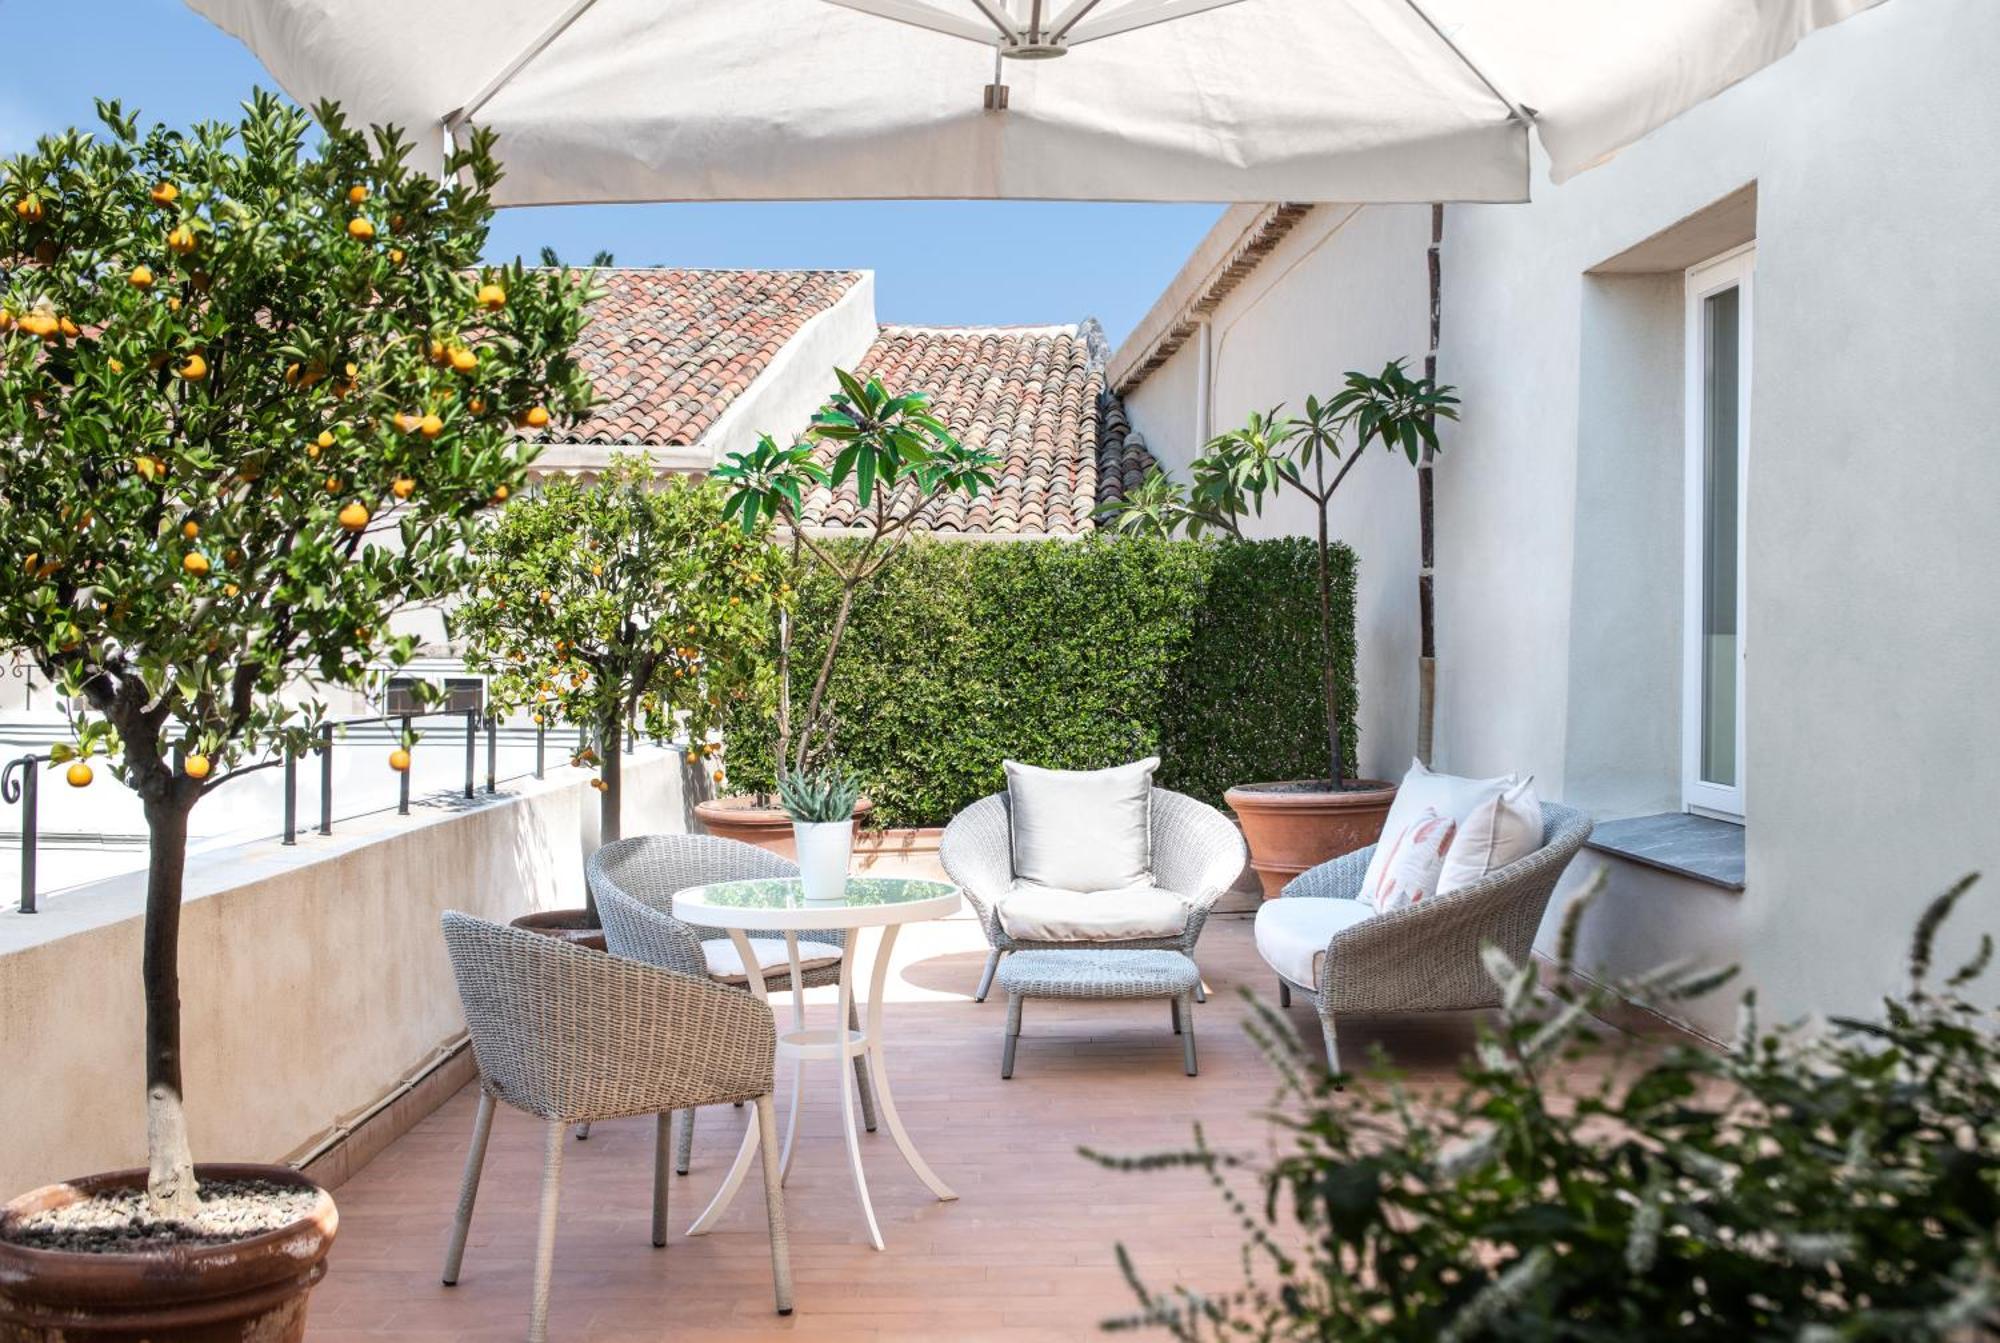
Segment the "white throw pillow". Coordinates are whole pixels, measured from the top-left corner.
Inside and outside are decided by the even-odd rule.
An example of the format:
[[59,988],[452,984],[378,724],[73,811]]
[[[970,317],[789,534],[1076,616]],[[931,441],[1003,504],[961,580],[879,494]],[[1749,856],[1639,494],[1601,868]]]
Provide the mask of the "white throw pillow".
[[1464,778],[1431,771],[1419,761],[1413,760],[1409,772],[1405,775],[1382,830],[1382,838],[1370,860],[1361,885],[1361,899],[1368,900],[1379,883],[1388,858],[1389,841],[1403,833],[1427,807],[1452,821],[1462,822],[1477,806],[1513,786],[1518,780],[1514,775],[1484,780]]
[[1439,878],[1458,826],[1455,821],[1428,807],[1398,834],[1384,842],[1389,853],[1378,884],[1366,892],[1366,898],[1379,915],[1416,904],[1437,893]]
[[1478,804],[1462,819],[1440,875],[1437,894],[1449,894],[1533,853],[1542,844],[1543,824],[1541,804],[1532,787],[1532,777]]
[[1076,892],[1120,890],[1151,883],[1150,813],[1152,778],[1160,762],[1156,756],[1129,764],[1098,771],[1059,771],[1006,761],[1013,865],[1017,881]]

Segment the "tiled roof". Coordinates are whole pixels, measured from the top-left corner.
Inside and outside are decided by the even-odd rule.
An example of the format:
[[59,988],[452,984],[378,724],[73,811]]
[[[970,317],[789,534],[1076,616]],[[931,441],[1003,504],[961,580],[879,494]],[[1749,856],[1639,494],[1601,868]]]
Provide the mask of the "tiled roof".
[[593,275],[603,294],[592,306],[577,352],[601,399],[590,416],[565,433],[561,441],[613,445],[680,446],[694,443],[808,320],[835,304],[860,278],[858,272],[602,268]]
[[[1154,465],[1140,435],[1132,429],[1121,402],[1105,388],[1102,338],[1093,322],[1077,326],[1024,328],[885,326],[859,367],[863,374],[877,376],[891,392],[927,391],[933,396],[933,409],[960,439],[1000,457],[993,488],[970,504],[960,495],[932,504],[922,526],[942,533],[1079,534],[1094,530],[1093,509],[1123,497]],[[819,488],[805,501],[807,523],[835,528],[853,524],[857,509],[852,478],[835,494]]]

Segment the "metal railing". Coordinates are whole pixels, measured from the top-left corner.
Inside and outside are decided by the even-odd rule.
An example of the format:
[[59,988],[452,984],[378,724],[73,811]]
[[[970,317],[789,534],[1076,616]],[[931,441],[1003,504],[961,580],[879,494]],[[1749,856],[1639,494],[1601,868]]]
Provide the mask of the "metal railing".
[[[384,716],[376,715],[329,721],[320,727],[317,743],[307,752],[319,758],[319,814],[316,832],[331,836],[335,822],[334,787],[334,747],[344,729],[395,724],[398,744],[408,740],[412,727],[421,720],[451,719],[463,723],[464,773],[460,797],[470,801],[480,792],[480,746],[484,745],[483,791],[495,795],[501,784],[525,777],[542,778],[546,775],[549,728],[537,722],[534,734],[534,763],[531,773],[498,774],[499,721],[475,708]],[[0,803],[19,805],[21,842],[19,912],[37,913],[38,842],[41,768],[52,760],[50,754],[30,752],[7,761],[0,769]],[[302,753],[289,751],[283,757],[283,822],[280,842],[287,847],[297,845],[299,829],[299,775]],[[412,769],[399,771],[396,814],[410,815]],[[562,731],[563,738],[573,738],[575,751],[583,750],[589,737],[581,728]],[[636,732],[624,733],[626,754],[636,751]]]

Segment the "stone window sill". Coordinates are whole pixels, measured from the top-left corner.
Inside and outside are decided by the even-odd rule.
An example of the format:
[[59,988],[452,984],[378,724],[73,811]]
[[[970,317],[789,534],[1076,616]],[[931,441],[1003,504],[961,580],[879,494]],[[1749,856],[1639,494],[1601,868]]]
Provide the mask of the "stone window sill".
[[1732,891],[1743,891],[1745,883],[1745,826],[1693,814],[1667,813],[1599,822],[1589,841],[1589,848]]

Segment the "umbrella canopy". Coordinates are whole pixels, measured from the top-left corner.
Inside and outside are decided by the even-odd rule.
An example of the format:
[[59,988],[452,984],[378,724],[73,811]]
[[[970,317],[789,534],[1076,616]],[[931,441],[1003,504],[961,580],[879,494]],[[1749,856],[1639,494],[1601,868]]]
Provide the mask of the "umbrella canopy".
[[192,7],[244,41],[297,101],[338,100],[353,119],[403,126],[436,166],[448,135],[481,125],[500,133],[501,204],[733,199],[938,198],[1267,201],[1526,200],[1532,127],[1561,181],[1787,52],[1801,38],[1878,0],[971,0],[188,0]]

